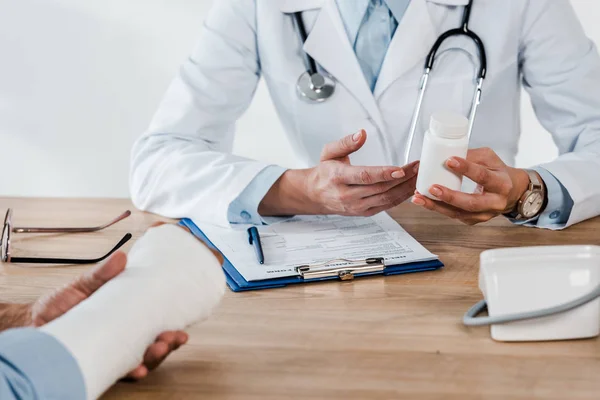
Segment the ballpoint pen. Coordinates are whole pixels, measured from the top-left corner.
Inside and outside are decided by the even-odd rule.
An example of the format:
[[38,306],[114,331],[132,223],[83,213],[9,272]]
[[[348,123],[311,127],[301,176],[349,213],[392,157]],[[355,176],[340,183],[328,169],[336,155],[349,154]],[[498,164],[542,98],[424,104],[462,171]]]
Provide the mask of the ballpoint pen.
[[254,246],[255,251],[257,260],[260,264],[264,264],[265,260],[259,233],[257,227],[252,227],[247,230],[248,236],[249,244]]

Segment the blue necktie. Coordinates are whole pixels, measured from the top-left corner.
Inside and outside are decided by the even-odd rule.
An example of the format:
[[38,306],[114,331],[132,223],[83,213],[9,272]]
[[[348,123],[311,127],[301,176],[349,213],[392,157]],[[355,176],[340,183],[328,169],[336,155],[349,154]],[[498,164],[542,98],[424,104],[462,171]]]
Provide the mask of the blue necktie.
[[[367,82],[372,92],[374,90],[387,50],[398,25],[398,22],[385,0],[369,0],[361,23],[354,42],[354,50]],[[409,1],[388,0],[395,1],[399,4],[399,8],[403,14],[408,5]]]

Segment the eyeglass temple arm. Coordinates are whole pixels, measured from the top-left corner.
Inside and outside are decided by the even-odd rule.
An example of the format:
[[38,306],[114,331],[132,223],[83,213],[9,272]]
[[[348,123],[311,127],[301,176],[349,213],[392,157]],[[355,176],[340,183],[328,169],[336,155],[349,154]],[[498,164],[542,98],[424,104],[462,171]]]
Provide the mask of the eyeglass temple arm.
[[86,233],[99,231],[111,226],[128,217],[131,215],[131,211],[128,210],[122,214],[118,217],[106,224],[99,226],[95,227],[81,228],[51,228],[29,227],[13,227],[12,232],[15,233]]
[[94,259],[79,259],[57,258],[37,258],[15,257],[10,258],[9,262],[14,263],[21,263],[44,264],[70,264],[75,265],[94,264],[103,261],[110,256],[125,244],[132,238],[132,233],[127,233],[117,244],[115,247],[102,257]]

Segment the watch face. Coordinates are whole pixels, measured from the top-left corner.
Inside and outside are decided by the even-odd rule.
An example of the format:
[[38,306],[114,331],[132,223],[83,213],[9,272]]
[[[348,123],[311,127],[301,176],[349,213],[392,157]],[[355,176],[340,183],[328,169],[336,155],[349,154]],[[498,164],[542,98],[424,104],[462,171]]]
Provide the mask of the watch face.
[[526,218],[531,218],[537,215],[540,211],[543,205],[544,200],[541,193],[537,192],[533,192],[526,198],[522,205],[522,215]]

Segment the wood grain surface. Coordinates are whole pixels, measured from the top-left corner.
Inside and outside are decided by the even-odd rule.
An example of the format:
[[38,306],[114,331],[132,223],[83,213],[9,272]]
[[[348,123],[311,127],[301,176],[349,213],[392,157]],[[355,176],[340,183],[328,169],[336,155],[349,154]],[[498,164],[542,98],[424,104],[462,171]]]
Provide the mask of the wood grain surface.
[[[477,287],[479,254],[486,249],[529,245],[600,244],[600,219],[591,220],[559,232],[514,226],[500,218],[478,227],[469,227],[406,204],[390,213],[403,227],[430,250],[440,256],[446,267],[439,271],[383,278],[379,277],[360,279],[353,282],[330,282],[239,294],[228,292],[222,304],[210,320],[191,329],[190,343],[169,358],[161,368],[139,383],[119,383],[105,395],[106,399],[493,399],[600,399],[600,344],[597,339],[554,343],[508,344],[491,341],[488,328],[466,328],[461,323],[462,314],[482,296]],[[133,206],[126,200],[77,200],[0,198],[0,212],[12,206],[14,225],[83,226],[104,223]],[[138,237],[159,217],[134,211],[130,218],[103,232],[71,235],[16,234],[13,238],[13,255],[89,257],[108,251],[127,231]],[[0,302],[28,302],[68,281],[87,267],[23,266],[0,264]]]

